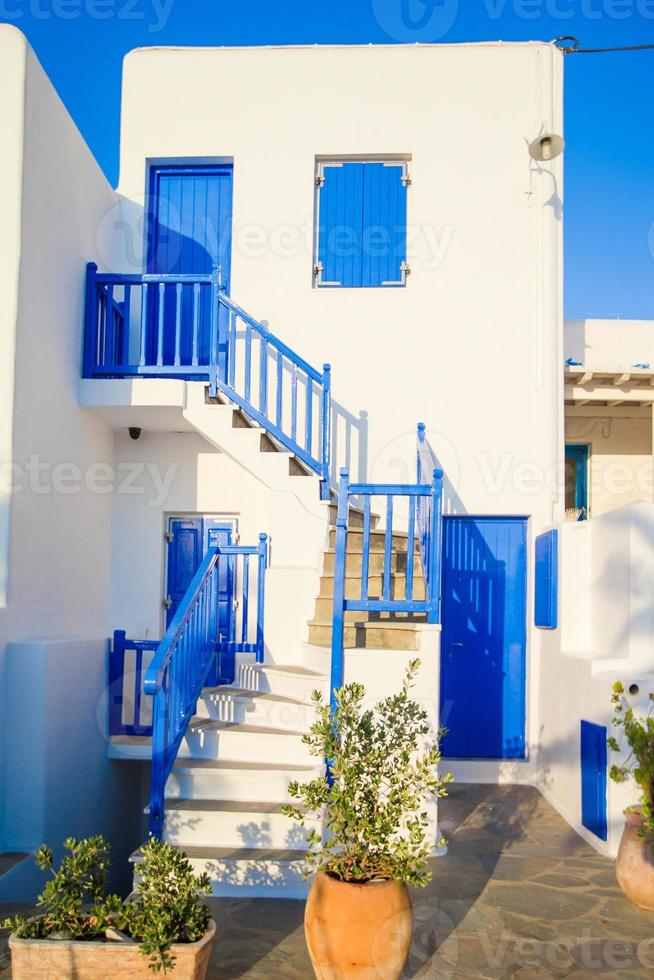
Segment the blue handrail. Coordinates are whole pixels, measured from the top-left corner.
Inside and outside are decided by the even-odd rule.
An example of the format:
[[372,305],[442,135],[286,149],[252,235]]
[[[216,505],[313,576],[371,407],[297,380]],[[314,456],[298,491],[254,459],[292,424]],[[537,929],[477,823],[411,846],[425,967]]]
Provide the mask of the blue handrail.
[[[145,674],[143,688],[145,694],[153,697],[152,756],[150,802],[150,831],[154,836],[161,837],[164,823],[165,786],[190,721],[195,713],[197,701],[218,654],[229,651],[255,652],[257,662],[264,662],[264,595],[267,560],[267,535],[261,534],[258,546],[222,546],[209,549],[178,609]],[[243,573],[240,577],[242,619],[241,640],[219,640],[219,580],[222,562],[232,562],[239,556],[243,556]],[[249,602],[249,561],[251,556],[257,556],[258,572],[256,614],[256,640],[248,642],[250,625]]]
[[322,498],[329,498],[331,399],[331,375],[329,363],[317,370],[236,303],[223,291],[219,266],[210,274],[131,274],[99,273],[95,262],[87,265],[83,376],[88,378],[150,376],[208,380],[212,396],[221,391],[321,478]]
[[[338,511],[336,527],[330,694],[331,708],[335,710],[335,691],[342,686],[344,679],[344,632],[346,611],[425,614],[428,622],[437,624],[440,620],[440,530],[442,491],[442,471],[433,471],[430,483],[404,484],[386,484],[350,483],[348,469],[341,469],[338,493]],[[363,502],[362,540],[359,598],[346,598],[345,586],[347,554],[348,522],[352,497]],[[405,565],[398,566],[399,555],[394,562],[393,525],[396,502],[404,498],[408,506]],[[370,596],[371,539],[373,534],[383,534],[383,548],[376,553],[383,555],[383,571],[381,577],[381,595]],[[423,537],[419,551],[425,584],[425,598],[416,598],[415,567],[415,539],[417,530]],[[386,498],[385,526],[382,532],[373,531],[371,503],[373,497]],[[398,567],[403,567],[405,583],[403,596],[398,581]],[[419,530],[424,521],[419,515],[428,514],[428,524]]]

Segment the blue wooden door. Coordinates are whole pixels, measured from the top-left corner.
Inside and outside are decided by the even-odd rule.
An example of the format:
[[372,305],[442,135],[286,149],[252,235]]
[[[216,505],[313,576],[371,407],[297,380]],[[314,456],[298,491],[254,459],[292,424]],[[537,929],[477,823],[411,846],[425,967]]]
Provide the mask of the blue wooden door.
[[580,738],[581,785],[582,813],[582,824],[602,840],[607,840],[607,727],[582,720]]
[[443,742],[443,755],[452,758],[523,758],[525,751],[526,579],[526,521],[521,518],[489,517],[446,517],[444,521],[443,582],[443,609],[440,696],[441,723],[448,730]]
[[[149,273],[193,274],[209,274],[219,265],[221,269],[223,287],[229,293],[231,261],[233,169],[231,165],[181,165],[177,166],[154,166],[150,169],[149,196],[150,222],[148,268]],[[182,366],[191,364],[194,356],[193,339],[195,312],[192,288],[184,287],[181,296],[181,332],[180,349]],[[197,312],[198,324],[197,358],[200,364],[209,364],[211,296],[210,286],[202,286]],[[173,287],[166,287],[164,302],[163,364],[169,366],[174,363],[177,296]],[[156,364],[160,297],[157,292],[150,297],[151,309],[148,316],[147,364]],[[219,358],[224,361],[226,354],[226,315],[221,309],[219,328],[220,343]]]
[[[193,517],[189,518],[171,518],[169,524],[167,566],[167,604],[166,627],[170,623],[209,547],[231,543],[232,526],[205,518]],[[234,591],[233,558],[231,557],[219,565],[218,588],[219,614],[217,642],[234,640]],[[218,671],[213,670],[208,680],[209,685],[217,683],[231,683],[234,678],[234,653],[219,656]]]

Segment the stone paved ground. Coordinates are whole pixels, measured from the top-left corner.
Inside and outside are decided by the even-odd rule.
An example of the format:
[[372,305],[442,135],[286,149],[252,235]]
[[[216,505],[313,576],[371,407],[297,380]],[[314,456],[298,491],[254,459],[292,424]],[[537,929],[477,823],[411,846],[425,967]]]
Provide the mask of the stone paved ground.
[[[449,799],[440,804],[443,830],[449,839],[448,855],[433,861],[434,880],[425,890],[413,892],[415,922],[413,947],[404,977],[515,978],[526,980],[567,977],[597,977],[603,980],[635,980],[654,976],[654,916],[633,907],[623,896],[616,884],[612,861],[601,857],[575,834],[535,790],[527,787],[452,785]],[[313,976],[302,937],[303,902],[260,900],[212,900],[212,910],[219,929],[208,980],[233,978],[294,980]],[[0,947],[0,978],[12,976]]]

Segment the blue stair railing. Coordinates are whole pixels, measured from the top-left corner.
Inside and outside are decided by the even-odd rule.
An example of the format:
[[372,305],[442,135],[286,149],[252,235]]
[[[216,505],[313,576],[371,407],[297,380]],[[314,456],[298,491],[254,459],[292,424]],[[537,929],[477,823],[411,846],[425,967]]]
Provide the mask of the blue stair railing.
[[[438,623],[440,619],[440,563],[442,504],[442,471],[432,470],[431,483],[390,484],[350,483],[348,469],[341,469],[338,493],[338,512],[336,528],[330,695],[331,707],[335,710],[335,691],[342,686],[344,679],[344,642],[345,612],[351,610],[370,613],[399,613],[424,614],[429,623]],[[354,501],[363,504],[362,552],[359,594],[357,598],[347,598],[345,589],[349,514]],[[381,595],[370,596],[370,574],[372,503],[373,498],[385,498],[385,525],[383,529],[383,565]],[[394,516],[401,500],[408,508],[406,555],[401,569],[405,579],[404,594],[399,586],[397,560],[393,557]],[[422,538],[419,551],[425,585],[425,598],[415,598],[415,546],[416,530]]]
[[221,391],[321,478],[322,499],[329,498],[331,399],[331,371],[327,363],[321,371],[312,366],[238,305],[222,290],[219,266],[210,274],[127,274],[99,273],[95,263],[87,264],[83,374],[85,378],[172,377],[209,381],[211,395]]
[[[152,727],[152,755],[149,818],[151,835],[162,837],[165,812],[165,786],[191,719],[195,713],[198,699],[213,667],[220,655],[238,652],[254,652],[258,663],[264,662],[264,622],[265,576],[267,564],[267,536],[261,534],[258,546],[222,546],[209,549],[144,675],[143,692],[153,698]],[[224,563],[231,563],[243,555],[243,573],[237,577],[242,621],[240,640],[219,638],[219,583]],[[252,629],[249,564],[254,557],[258,565],[256,600],[256,632],[252,641],[248,642]]]
[[433,495],[417,497],[416,519],[420,552],[423,571],[428,593],[432,596],[432,606],[429,621],[440,623],[440,613],[442,562],[441,558],[442,544],[443,476],[443,472],[440,468],[426,436],[424,423],[417,423],[417,484],[424,484],[428,481],[438,482],[439,492],[436,500]]

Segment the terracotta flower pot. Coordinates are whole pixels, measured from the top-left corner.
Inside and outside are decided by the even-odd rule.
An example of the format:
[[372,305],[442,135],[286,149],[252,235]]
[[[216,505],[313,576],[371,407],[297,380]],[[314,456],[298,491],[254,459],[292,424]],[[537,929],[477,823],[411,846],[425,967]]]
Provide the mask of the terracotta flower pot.
[[[108,980],[151,980],[156,975],[148,968],[149,958],[141,953],[137,944],[107,941],[34,940],[17,938],[12,935],[9,939],[13,980],[72,980]],[[196,943],[174,944],[170,950],[175,959],[175,969],[171,976],[178,980],[205,980],[212,944],[216,930],[216,923],[211,919],[206,935]]]
[[405,884],[394,881],[384,881],[361,884],[344,883],[321,873],[315,878],[308,898],[305,914],[305,931],[308,948],[316,977],[320,980],[338,980],[355,977],[359,980],[398,980],[410,951],[413,917],[410,897]]
[[625,811],[626,821],[619,847],[616,863],[616,876],[621,889],[634,904],[641,908],[654,911],[654,855],[652,851],[652,843],[639,835],[639,831],[642,825],[642,807],[632,807]]

